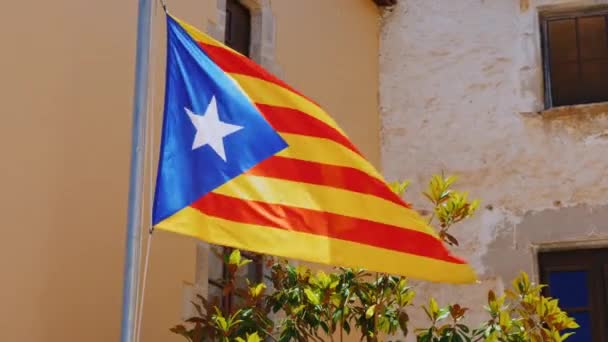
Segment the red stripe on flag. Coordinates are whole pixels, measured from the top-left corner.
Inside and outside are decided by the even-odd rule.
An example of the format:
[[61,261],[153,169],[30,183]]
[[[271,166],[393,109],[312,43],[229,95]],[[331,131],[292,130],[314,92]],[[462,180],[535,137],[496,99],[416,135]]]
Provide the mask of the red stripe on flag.
[[267,71],[250,59],[244,56],[235,53],[227,49],[197,41],[199,45],[207,54],[224,72],[241,74],[262,79],[271,82],[287,89],[303,97],[316,104],[317,103],[299,92],[278,78]]
[[277,131],[281,132],[308,136],[328,139],[336,142],[344,146],[360,155],[359,150],[340,132],[321,121],[305,113],[294,109],[271,106],[267,105],[255,104],[267,120]]
[[393,192],[381,181],[357,169],[353,168],[323,164],[282,157],[274,156],[269,158],[247,171],[248,174],[255,175],[326,186],[333,187],[375,196],[382,198],[397,204],[409,207],[400,197]]
[[354,242],[376,247],[430,258],[463,265],[463,261],[450,255],[440,241],[427,234],[415,231],[357,218],[306,209],[255,201],[248,201],[213,193],[209,193],[195,202],[190,206],[207,215],[238,222],[301,232]]
[[[339,143],[360,154],[357,148],[341,133],[319,120],[305,113],[293,109],[276,107],[265,105],[256,104],[260,110],[275,129],[289,133],[305,135],[330,139]],[[198,42],[199,45],[207,54],[224,72],[240,74],[258,78],[276,84],[289,90],[307,99],[318,106],[315,102],[291,87],[246,57],[235,53],[227,49],[209,44]]]

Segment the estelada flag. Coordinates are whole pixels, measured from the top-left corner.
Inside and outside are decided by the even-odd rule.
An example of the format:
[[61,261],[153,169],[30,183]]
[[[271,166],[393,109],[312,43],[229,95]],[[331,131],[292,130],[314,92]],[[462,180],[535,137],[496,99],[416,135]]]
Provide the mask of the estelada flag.
[[366,160],[329,115],[319,106],[244,56],[168,14],[166,23],[168,32],[165,103],[160,158],[153,212],[153,223],[156,228],[195,237],[208,242],[282,257],[409,276],[425,280],[462,283],[475,281],[474,271],[464,261],[451,255],[431,227],[390,189],[377,170]]

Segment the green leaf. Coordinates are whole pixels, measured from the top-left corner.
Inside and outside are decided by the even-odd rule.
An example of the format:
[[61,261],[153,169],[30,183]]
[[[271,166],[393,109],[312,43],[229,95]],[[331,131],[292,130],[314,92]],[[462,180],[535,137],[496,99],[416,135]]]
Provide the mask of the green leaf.
[[448,307],[438,309],[437,316],[436,320],[439,321],[443,320],[448,317],[450,312]]
[[429,303],[429,310],[433,320],[434,319],[438,316],[437,315],[439,310],[439,307],[435,299],[431,297]]
[[385,316],[381,315],[379,315],[378,322],[378,331],[381,332],[388,333],[390,328],[391,323],[389,319]]
[[326,272],[320,271],[319,271],[316,276],[317,282],[321,287],[326,287],[330,284],[331,280],[330,276],[325,273]]
[[229,264],[232,265],[239,265],[241,260],[241,254],[239,250],[235,249],[236,250],[233,250],[229,256],[228,261]]
[[470,331],[469,327],[463,324],[458,324],[457,327],[462,331],[465,333],[469,333]]
[[395,193],[400,196],[402,197],[410,183],[409,181],[402,181],[404,182],[394,181],[396,182],[392,182],[388,183],[390,189]]
[[349,321],[344,321],[343,326],[344,331],[348,334],[350,334],[351,328],[349,323],[347,322]]
[[419,335],[418,336],[417,341],[420,342],[430,342],[432,337],[432,328],[425,331],[423,332]]
[[438,342],[450,342],[452,340],[452,336],[450,335],[446,335],[442,336],[439,340],[438,338]]
[[225,318],[220,316],[215,316],[215,318],[214,319],[219,328],[223,331],[227,331],[228,327],[228,326],[227,322]]
[[577,322],[573,321],[571,322],[567,325],[568,330],[569,329],[576,329],[580,328],[580,326]]
[[335,306],[338,307],[341,305],[343,298],[338,292],[336,292],[331,294],[330,299],[331,303]]
[[252,297],[259,297],[263,292],[266,288],[266,286],[264,283],[260,283],[255,286],[250,288],[250,293]]
[[260,342],[261,340],[261,339],[257,332],[247,336],[247,342]]
[[472,338],[465,334],[461,334],[461,336],[465,341],[466,342],[471,342],[472,340]]
[[375,312],[376,304],[369,306],[365,313],[366,319],[369,319],[374,316]]
[[565,340],[572,335],[576,334],[574,332],[570,332],[568,333],[567,333],[561,336],[563,342]]
[[329,334],[330,330],[329,332],[329,327],[325,321],[320,321],[319,324],[323,330],[326,334]]
[[455,176],[449,176],[449,177],[445,179],[445,187],[448,187],[452,185],[457,179],[457,177]]
[[303,290],[308,300],[314,305],[319,305],[320,303],[320,295],[309,288],[307,288]]
[[452,339],[449,341],[458,342],[464,342],[463,338],[459,335],[459,334],[455,333],[452,335]]

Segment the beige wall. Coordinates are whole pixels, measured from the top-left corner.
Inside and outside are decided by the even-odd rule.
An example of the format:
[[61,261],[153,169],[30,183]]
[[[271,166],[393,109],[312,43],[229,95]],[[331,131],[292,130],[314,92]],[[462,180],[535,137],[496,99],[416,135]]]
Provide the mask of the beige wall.
[[[0,57],[0,92],[2,116],[0,127],[0,216],[2,220],[0,251],[2,278],[0,285],[0,341],[116,341],[119,333],[124,239],[128,178],[135,39],[136,1],[94,1],[59,0],[50,2],[17,1],[4,5],[0,22],[0,40],[3,48]],[[321,103],[333,114],[363,151],[376,165],[379,159],[377,97],[377,10],[369,0],[309,1],[282,0],[271,3],[276,20],[277,60],[286,80]],[[144,342],[178,340],[166,330],[178,320],[182,307],[182,282],[194,282],[195,243],[182,237],[160,232],[155,236],[146,301]],[[216,20],[216,0],[169,1],[173,13],[202,28],[207,28],[209,20]],[[162,17],[157,11],[157,80],[156,104],[162,101],[164,28]]]
[[363,153],[374,165],[379,166],[379,125],[377,100],[378,84],[378,39],[379,21],[378,10],[372,1],[362,0],[309,0],[305,1],[293,0],[272,1],[272,6],[276,16],[277,58],[285,80],[321,104],[337,121]]
[[566,108],[543,112],[543,89],[538,12],[568,5],[583,6],[608,3],[604,0],[500,0],[490,1],[468,0],[449,1],[433,0],[400,1],[394,12],[386,16],[381,35],[380,63],[382,139],[382,165],[388,179],[412,179],[409,200],[421,204],[420,191],[431,174],[443,171],[460,176],[459,188],[482,200],[483,205],[475,218],[454,229],[461,243],[456,252],[467,257],[478,272],[483,283],[471,286],[426,286],[442,303],[462,301],[466,307],[480,308],[485,299],[484,291],[489,288],[501,289],[520,269],[535,275],[535,250],[558,242],[565,246],[582,245],[608,237],[608,225],[602,221],[608,202],[607,154],[608,104]]

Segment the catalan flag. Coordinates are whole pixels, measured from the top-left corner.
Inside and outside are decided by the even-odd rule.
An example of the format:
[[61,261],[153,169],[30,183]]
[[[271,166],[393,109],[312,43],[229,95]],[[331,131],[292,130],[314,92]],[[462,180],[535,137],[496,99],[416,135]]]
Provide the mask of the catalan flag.
[[361,154],[335,122],[318,104],[295,90],[244,56],[202,33],[183,21],[167,15],[168,32],[165,105],[160,157],[152,221],[156,228],[190,236],[212,243],[267,254],[325,264],[365,268],[369,270],[403,275],[425,280],[458,283],[472,282],[476,277],[468,264],[450,254],[436,234],[419,215],[390,190],[380,174]]

